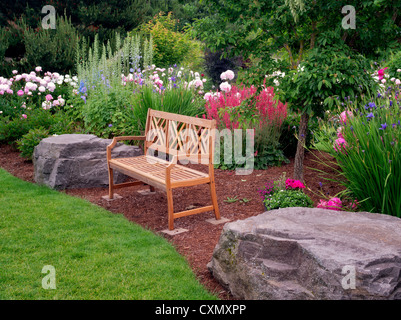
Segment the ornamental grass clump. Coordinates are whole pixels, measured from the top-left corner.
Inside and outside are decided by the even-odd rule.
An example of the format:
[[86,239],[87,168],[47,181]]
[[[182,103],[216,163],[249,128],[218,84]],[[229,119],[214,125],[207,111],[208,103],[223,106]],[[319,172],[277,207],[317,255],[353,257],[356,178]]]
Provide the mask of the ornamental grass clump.
[[267,211],[275,209],[285,208],[290,207],[313,207],[313,202],[310,197],[303,192],[305,185],[301,181],[292,179],[286,179],[286,173],[283,173],[279,179],[275,181],[269,181],[262,189],[258,190]]
[[347,121],[340,120],[337,130],[337,139],[330,138],[326,140],[324,149],[334,156],[339,167],[338,173],[341,178],[339,182],[345,186],[352,198],[359,200],[359,210],[380,213],[401,217],[401,114],[399,94],[400,87],[394,80],[392,86],[386,87],[386,91],[373,98],[365,98],[348,104]]

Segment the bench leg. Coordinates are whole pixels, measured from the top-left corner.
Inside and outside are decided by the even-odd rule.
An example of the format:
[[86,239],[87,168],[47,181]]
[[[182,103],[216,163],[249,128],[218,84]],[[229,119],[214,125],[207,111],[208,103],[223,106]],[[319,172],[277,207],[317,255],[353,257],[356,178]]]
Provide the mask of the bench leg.
[[167,189],[167,196],[168,214],[168,226],[169,230],[173,230],[174,228],[174,213],[173,200],[172,189]]
[[210,187],[211,197],[213,206],[216,219],[216,220],[220,220],[220,214],[218,206],[217,199],[216,190],[214,181],[212,181],[209,183]]
[[113,168],[112,170],[109,166],[108,170],[109,176],[109,199],[113,199],[114,197],[114,183],[113,172]]

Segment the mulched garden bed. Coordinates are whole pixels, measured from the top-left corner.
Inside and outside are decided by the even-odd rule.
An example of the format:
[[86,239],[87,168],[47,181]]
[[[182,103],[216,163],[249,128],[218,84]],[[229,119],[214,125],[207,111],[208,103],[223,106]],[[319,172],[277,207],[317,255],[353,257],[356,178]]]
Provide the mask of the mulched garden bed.
[[[175,220],[175,228],[184,228],[190,231],[173,236],[170,236],[159,232],[167,228],[167,202],[165,194],[159,191],[152,195],[143,195],[135,191],[148,187],[139,186],[116,190],[124,198],[110,202],[101,198],[108,193],[106,188],[72,189],[61,191],[71,195],[81,197],[112,212],[124,214],[126,218],[156,233],[160,234],[173,244],[178,252],[185,256],[197,277],[209,290],[218,294],[221,299],[233,299],[230,293],[222,287],[210,274],[206,265],[211,259],[213,250],[219,239],[223,225],[212,225],[204,220],[215,217],[213,213],[204,213]],[[263,213],[265,209],[257,190],[270,180],[278,179],[282,173],[286,172],[288,178],[292,178],[294,164],[292,160],[291,163],[280,167],[273,167],[266,170],[255,170],[251,175],[243,176],[237,175],[232,171],[215,170],[215,177],[217,194],[221,216],[231,221],[240,220]],[[324,180],[320,174],[315,169],[321,170],[333,176],[336,172],[317,162],[312,151],[305,154],[305,171],[304,176],[305,184],[311,190],[306,190],[316,205],[321,198],[318,193],[322,191],[329,196],[333,196],[344,188],[333,182]],[[20,157],[18,151],[7,145],[1,145],[0,150],[0,166],[15,176],[25,181],[34,182],[33,175],[33,163]],[[173,193],[174,206],[176,211],[180,211],[210,204],[210,193],[207,185],[195,186],[195,187],[175,189]],[[251,200],[247,202],[239,201],[231,203],[225,200],[234,198]],[[205,170],[201,165],[190,165],[199,170]],[[323,188],[320,187],[319,182],[323,182]],[[329,155],[326,160],[333,160]]]

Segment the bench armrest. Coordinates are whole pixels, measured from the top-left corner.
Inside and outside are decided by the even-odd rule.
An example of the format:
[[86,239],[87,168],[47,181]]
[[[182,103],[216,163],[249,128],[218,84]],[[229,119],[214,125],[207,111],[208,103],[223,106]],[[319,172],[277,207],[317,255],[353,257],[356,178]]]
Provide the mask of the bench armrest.
[[117,136],[119,137],[114,137],[111,143],[107,147],[107,160],[111,160],[111,150],[114,148],[118,141],[129,140],[145,140],[146,137],[144,136]]

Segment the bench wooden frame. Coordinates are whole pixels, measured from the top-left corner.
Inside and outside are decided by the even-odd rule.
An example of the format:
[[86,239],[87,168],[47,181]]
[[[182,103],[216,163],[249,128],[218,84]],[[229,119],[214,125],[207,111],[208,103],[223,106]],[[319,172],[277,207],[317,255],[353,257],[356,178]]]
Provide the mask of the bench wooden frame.
[[[171,113],[148,109],[145,132],[144,136],[126,136],[114,137],[111,144],[107,148],[107,160],[109,176],[109,198],[113,199],[115,189],[144,184],[149,185],[152,192],[156,188],[166,191],[168,210],[168,226],[169,230],[174,230],[174,219],[213,210],[217,221],[220,217],[215,186],[214,169],[213,162],[216,121],[180,115]],[[199,185],[202,184],[209,184],[212,203],[211,205],[179,212],[174,212],[172,189],[176,188]],[[144,141],[144,156],[112,159],[111,152],[117,143],[123,140],[139,140]],[[189,160],[208,165],[208,174],[178,164],[178,160]],[[138,181],[114,184],[113,177],[113,170],[117,170],[137,180]],[[155,150],[159,153],[168,155],[171,161],[167,161],[153,155]]]

